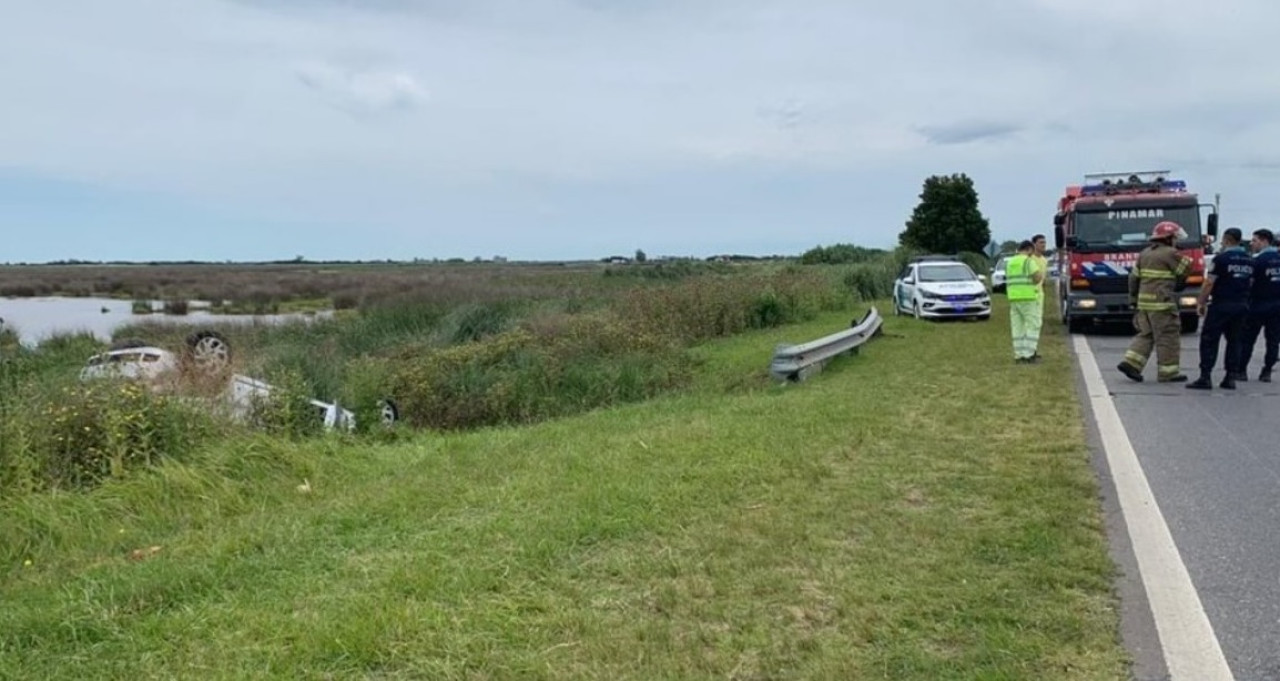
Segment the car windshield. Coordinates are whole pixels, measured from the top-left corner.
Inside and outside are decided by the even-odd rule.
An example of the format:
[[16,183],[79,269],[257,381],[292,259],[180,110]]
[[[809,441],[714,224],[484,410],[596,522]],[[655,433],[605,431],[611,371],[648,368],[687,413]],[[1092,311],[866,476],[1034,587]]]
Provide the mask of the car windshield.
[[1102,247],[1139,245],[1147,242],[1156,224],[1166,220],[1178,223],[1187,233],[1186,240],[1200,241],[1200,210],[1195,206],[1180,207],[1159,208],[1119,209],[1076,213],[1074,220],[1074,234],[1081,247]]
[[935,265],[923,266],[919,268],[919,281],[924,282],[972,281],[977,278],[967,265],[956,263],[958,264]]

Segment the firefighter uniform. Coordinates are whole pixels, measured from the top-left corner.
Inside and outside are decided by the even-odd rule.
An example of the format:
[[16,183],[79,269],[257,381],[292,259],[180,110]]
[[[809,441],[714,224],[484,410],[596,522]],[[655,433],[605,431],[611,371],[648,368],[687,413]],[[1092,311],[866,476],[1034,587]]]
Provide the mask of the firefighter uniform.
[[1235,389],[1235,374],[1240,370],[1245,326],[1249,317],[1249,301],[1254,279],[1254,261],[1243,246],[1232,246],[1215,255],[1210,275],[1212,279],[1211,298],[1204,321],[1199,344],[1199,379],[1187,386],[1196,389],[1211,389],[1211,372],[1217,361],[1221,342],[1225,335],[1227,345],[1225,362],[1226,374],[1220,386],[1227,389]]
[[1242,378],[1250,360],[1259,334],[1265,330],[1265,352],[1259,380],[1270,383],[1271,374],[1280,354],[1280,252],[1274,247],[1267,247],[1258,252],[1254,259],[1255,271],[1250,314],[1243,333],[1241,360],[1236,368]]
[[1142,372],[1154,347],[1157,357],[1157,375],[1160,382],[1180,382],[1188,380],[1180,371],[1180,321],[1176,293],[1183,288],[1191,262],[1166,241],[1156,241],[1140,253],[1128,279],[1130,302],[1136,306],[1135,324],[1138,332],[1117,368],[1132,380],[1142,381]]

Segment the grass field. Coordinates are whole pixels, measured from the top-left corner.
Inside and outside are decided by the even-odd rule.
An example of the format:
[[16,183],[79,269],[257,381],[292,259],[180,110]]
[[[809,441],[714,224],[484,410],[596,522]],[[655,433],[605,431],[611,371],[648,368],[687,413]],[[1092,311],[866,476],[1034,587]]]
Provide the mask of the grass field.
[[1112,575],[1061,328],[1049,322],[1040,366],[1013,365],[1002,298],[992,323],[936,324],[890,318],[884,336],[802,385],[775,385],[764,372],[775,343],[810,339],[847,326],[858,310],[824,314],[814,321],[714,340],[693,349],[702,361],[694,385],[677,394],[534,425],[416,436],[387,445],[328,439],[303,441],[245,440],[83,493],[32,495],[0,501],[0,678],[263,679],[1123,679],[1126,671],[1111,586]]

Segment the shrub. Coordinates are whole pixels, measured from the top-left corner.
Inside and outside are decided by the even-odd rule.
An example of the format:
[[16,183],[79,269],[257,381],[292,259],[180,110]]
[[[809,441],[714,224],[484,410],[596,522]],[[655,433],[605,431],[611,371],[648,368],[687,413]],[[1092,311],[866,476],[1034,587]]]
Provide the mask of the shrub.
[[861,301],[869,301],[887,298],[891,296],[897,271],[891,260],[886,258],[878,261],[855,265],[848,269],[843,278],[844,285]]
[[448,343],[459,344],[477,340],[500,333],[507,326],[510,315],[510,306],[490,303],[491,304],[473,304],[461,306],[446,316],[442,322]]
[[730,335],[754,328],[763,328],[810,319],[821,311],[838,309],[848,302],[847,295],[837,289],[822,273],[811,272],[783,272],[771,275],[740,275],[728,277],[705,277],[672,285],[628,292],[616,305],[620,316],[630,324],[648,331],[667,335],[684,342],[694,342]]
[[183,458],[213,433],[213,418],[174,398],[153,394],[140,384],[127,381],[96,381],[50,389],[21,405],[9,400],[0,411],[0,489],[32,490],[48,488],[84,488],[167,458]]
[[964,252],[959,254],[959,258],[973,269],[976,274],[986,274],[991,267],[992,262],[985,254],[972,252]]
[[299,371],[286,369],[273,372],[266,381],[273,387],[269,395],[253,398],[248,413],[248,424],[269,434],[295,439],[317,435],[324,430],[324,424],[317,410],[311,403],[310,389]]
[[388,361],[389,388],[400,407],[401,418],[412,426],[451,429],[533,421],[575,413],[606,405],[641,400],[685,384],[693,375],[690,357],[664,337],[636,332],[631,326],[605,317],[566,317],[560,323],[520,328],[467,344],[414,353],[402,353]]
[[824,264],[849,264],[866,262],[884,257],[887,253],[880,249],[874,249],[861,247],[850,244],[836,244],[828,247],[820,246],[813,248],[801,255],[800,262],[805,265]]
[[181,316],[189,314],[189,301],[185,299],[171,299],[165,301],[163,307],[163,314]]
[[358,295],[353,292],[345,292],[332,295],[332,305],[335,310],[355,309],[359,306],[360,300]]

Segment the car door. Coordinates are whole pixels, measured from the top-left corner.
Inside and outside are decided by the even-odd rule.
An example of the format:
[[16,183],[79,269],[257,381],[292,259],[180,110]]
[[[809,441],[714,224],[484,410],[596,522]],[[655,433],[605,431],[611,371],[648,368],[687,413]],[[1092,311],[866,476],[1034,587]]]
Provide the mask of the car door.
[[916,269],[915,265],[906,265],[900,278],[899,289],[897,293],[897,305],[904,310],[911,310],[914,304],[914,298],[916,282]]

